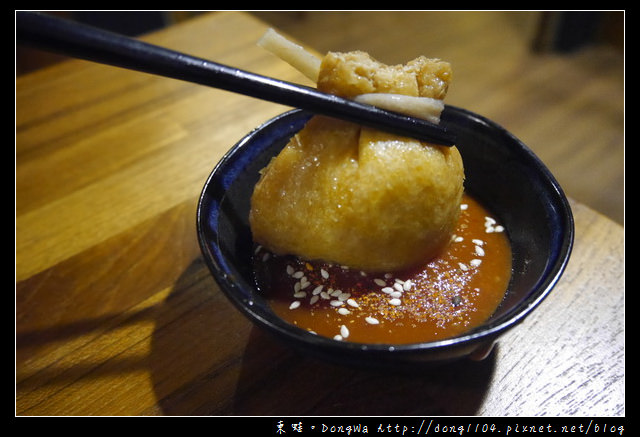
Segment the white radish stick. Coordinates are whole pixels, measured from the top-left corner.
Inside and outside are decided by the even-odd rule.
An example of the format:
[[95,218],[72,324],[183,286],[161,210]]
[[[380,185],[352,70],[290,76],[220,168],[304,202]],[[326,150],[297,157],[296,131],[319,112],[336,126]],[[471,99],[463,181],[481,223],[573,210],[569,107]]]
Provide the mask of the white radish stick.
[[287,39],[272,29],[268,29],[262,37],[256,44],[264,48],[291,65],[315,83],[317,83],[320,67],[321,59],[309,52],[301,46]]

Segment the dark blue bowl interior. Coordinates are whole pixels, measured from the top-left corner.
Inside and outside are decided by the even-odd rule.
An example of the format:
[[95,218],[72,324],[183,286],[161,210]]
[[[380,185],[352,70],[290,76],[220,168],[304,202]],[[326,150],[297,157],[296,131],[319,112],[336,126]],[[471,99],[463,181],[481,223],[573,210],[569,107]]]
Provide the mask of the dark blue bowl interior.
[[502,303],[493,316],[482,326],[462,336],[435,342],[405,345],[370,345],[336,341],[308,333],[285,322],[272,312],[266,300],[256,290],[251,269],[253,246],[248,220],[251,195],[260,171],[284,146],[290,137],[304,126],[311,114],[298,110],[284,113],[251,132],[230,150],[213,170],[202,191],[197,210],[197,232],[204,259],[221,289],[235,306],[257,325],[271,332],[291,346],[334,361],[377,366],[396,365],[400,363],[435,362],[463,357],[470,354],[478,347],[495,341],[497,337],[526,317],[552,289],[562,274],[569,258],[573,242],[574,225],[569,203],[553,176],[538,158],[520,141],[500,126],[491,121],[463,109],[446,106],[440,121],[457,135],[457,144],[465,164],[465,189],[482,203],[505,225],[513,250],[513,273],[509,288]]

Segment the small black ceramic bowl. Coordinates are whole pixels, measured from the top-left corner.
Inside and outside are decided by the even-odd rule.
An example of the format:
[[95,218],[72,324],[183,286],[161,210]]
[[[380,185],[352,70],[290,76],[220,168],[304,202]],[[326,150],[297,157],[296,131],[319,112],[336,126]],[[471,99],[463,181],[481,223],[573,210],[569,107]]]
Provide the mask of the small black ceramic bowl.
[[233,147],[214,168],[202,191],[197,210],[197,232],[203,256],[215,280],[231,302],[254,323],[298,350],[344,364],[373,367],[400,366],[439,362],[470,356],[494,343],[499,336],[522,321],[551,291],[563,273],[572,249],[574,228],[570,206],[559,185],[546,167],[524,144],[496,123],[463,109],[447,106],[441,115],[441,123],[457,135],[457,144],[464,161],[466,178],[465,189],[490,210],[506,228],[512,247],[512,278],[503,301],[493,316],[481,326],[461,336],[438,341],[404,345],[382,344],[366,344],[338,341],[313,334],[287,323],[272,312],[268,303],[256,288],[252,273],[253,242],[248,221],[251,195],[260,171],[284,146],[292,135],[302,128],[311,115],[299,110],[292,110],[274,118],[251,132]]

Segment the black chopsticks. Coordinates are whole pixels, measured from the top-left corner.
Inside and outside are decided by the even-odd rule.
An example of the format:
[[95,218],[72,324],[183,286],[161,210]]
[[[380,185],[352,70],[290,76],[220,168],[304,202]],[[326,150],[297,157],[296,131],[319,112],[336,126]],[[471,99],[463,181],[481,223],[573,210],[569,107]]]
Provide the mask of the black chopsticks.
[[72,57],[190,82],[302,109],[314,113],[330,116],[393,133],[449,147],[455,144],[456,137],[444,127],[427,121],[320,92],[315,89],[259,75],[147,43],[142,41],[42,13],[16,11],[16,39],[18,43],[31,45],[44,50],[57,52]]

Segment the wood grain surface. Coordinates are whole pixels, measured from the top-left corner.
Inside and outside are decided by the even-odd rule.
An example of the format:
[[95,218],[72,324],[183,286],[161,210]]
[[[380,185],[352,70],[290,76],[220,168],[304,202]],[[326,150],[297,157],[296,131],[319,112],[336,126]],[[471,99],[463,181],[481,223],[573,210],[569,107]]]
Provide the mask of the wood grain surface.
[[[625,415],[624,280],[624,227],[571,196],[577,238],[571,260],[558,286],[532,315],[500,340],[489,357],[417,374],[365,371],[333,365],[293,352],[254,327],[227,301],[206,269],[197,244],[195,228],[196,202],[207,176],[224,153],[248,131],[288,108],[221,91],[77,60],[72,60],[16,78],[16,416],[257,415],[373,415],[616,416]],[[535,140],[574,141],[600,135],[595,127],[566,132],[559,128],[571,118],[603,112],[617,120],[616,102],[587,109],[556,88],[555,97],[536,83],[523,83],[526,91],[516,103],[512,95],[531,68],[550,78],[561,74],[566,61],[555,57],[513,66],[505,90],[497,86],[498,74],[477,59],[466,59],[493,89],[490,100],[484,88],[462,90],[454,99],[458,105],[500,116],[500,122]],[[300,74],[254,45],[269,25],[246,12],[207,13],[143,38],[151,42],[277,78],[305,83]],[[606,139],[617,147],[618,134],[611,130]],[[390,38],[388,44],[401,44],[401,39]],[[529,125],[534,118],[543,129]],[[601,85],[593,84],[593,98]],[[464,84],[466,72],[457,79]]]

